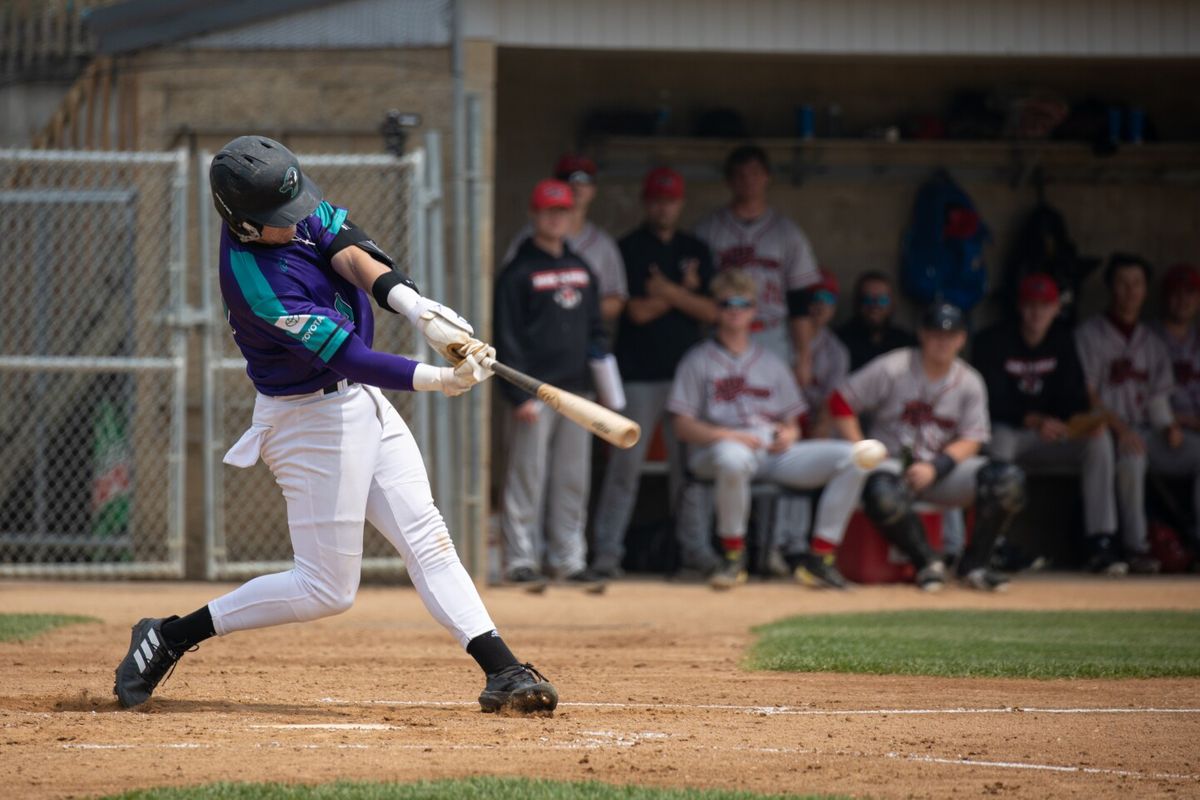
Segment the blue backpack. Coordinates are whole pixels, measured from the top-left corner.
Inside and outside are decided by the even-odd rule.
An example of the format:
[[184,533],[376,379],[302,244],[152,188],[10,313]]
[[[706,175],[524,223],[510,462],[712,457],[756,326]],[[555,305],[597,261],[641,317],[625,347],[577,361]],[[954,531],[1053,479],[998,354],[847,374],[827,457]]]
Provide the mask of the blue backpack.
[[968,312],[982,300],[987,288],[987,271],[982,258],[982,248],[991,238],[990,231],[978,214],[970,198],[945,171],[939,171],[918,190],[912,222],[904,238],[900,275],[901,288],[917,305],[924,306],[937,302],[949,302]]

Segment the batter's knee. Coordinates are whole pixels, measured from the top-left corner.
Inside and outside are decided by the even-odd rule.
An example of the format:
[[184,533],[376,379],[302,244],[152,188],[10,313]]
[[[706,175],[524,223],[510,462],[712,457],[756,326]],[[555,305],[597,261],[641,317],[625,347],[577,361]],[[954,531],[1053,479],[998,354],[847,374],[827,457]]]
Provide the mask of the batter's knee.
[[913,501],[912,494],[899,476],[889,472],[875,472],[868,477],[863,487],[862,498],[863,509],[868,518],[878,526],[889,526],[897,523],[910,512]]
[[1026,499],[1025,474],[1021,468],[1009,462],[991,461],[978,470],[976,475],[977,495],[977,502],[994,506],[1007,513],[1016,513],[1024,507]]
[[311,620],[340,614],[350,609],[354,602],[359,584],[360,570],[360,563],[357,559],[353,572],[340,575],[314,575],[297,571],[297,580],[304,592],[304,600],[296,605],[296,614],[304,620]]

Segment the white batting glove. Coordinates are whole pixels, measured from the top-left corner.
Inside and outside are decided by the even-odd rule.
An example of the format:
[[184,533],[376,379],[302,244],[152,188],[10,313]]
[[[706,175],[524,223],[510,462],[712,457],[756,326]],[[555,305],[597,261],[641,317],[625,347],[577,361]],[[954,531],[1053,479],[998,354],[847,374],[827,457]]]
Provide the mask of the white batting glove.
[[[471,338],[466,344],[458,346],[457,353],[460,358],[473,358],[483,375],[480,380],[493,375],[491,367],[496,357],[495,347],[476,339]],[[457,359],[453,359],[457,364]]]
[[453,310],[436,302],[421,298],[421,303],[425,305],[414,323],[424,336],[429,346],[449,361],[457,363],[458,357],[454,354],[454,350],[469,343],[474,332],[470,324]]

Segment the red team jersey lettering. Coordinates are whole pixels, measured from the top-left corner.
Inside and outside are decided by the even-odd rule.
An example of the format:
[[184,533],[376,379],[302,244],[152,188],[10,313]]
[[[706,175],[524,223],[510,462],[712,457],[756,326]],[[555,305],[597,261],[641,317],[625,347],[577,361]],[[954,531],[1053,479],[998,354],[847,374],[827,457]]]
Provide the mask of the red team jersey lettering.
[[922,400],[915,400],[906,402],[900,416],[902,422],[918,430],[928,426],[933,426],[944,431],[954,430],[958,424],[957,420],[950,418],[938,417],[934,412],[932,405]]
[[743,376],[731,376],[714,380],[713,399],[717,402],[735,402],[743,395],[762,399],[771,398],[772,390],[768,387],[751,386]]
[[1113,386],[1118,386],[1128,381],[1133,381],[1137,383],[1146,383],[1149,379],[1149,371],[1142,369],[1138,369],[1130,358],[1125,357],[1114,359],[1110,364],[1109,381]]

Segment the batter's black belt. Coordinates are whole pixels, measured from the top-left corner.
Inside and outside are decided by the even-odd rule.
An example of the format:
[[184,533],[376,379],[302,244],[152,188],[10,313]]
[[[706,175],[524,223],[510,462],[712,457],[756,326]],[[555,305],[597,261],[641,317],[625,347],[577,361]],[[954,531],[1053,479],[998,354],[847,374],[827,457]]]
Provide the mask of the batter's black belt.
[[343,379],[325,386],[321,391],[325,395],[329,395],[357,384],[354,380]]

